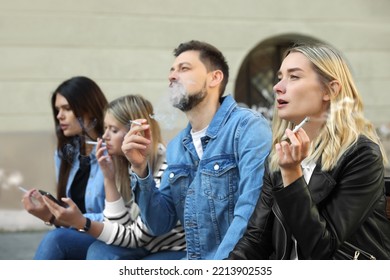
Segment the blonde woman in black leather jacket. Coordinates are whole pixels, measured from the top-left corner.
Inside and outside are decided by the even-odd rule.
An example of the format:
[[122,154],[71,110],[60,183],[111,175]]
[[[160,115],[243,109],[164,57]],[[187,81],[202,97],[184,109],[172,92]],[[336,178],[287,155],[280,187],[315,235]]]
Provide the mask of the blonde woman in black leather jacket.
[[[274,86],[276,97],[273,125],[273,149],[269,156],[264,178],[262,191],[246,231],[229,256],[230,259],[390,259],[390,224],[385,211],[386,203],[384,187],[384,166],[387,162],[386,156],[373,126],[363,115],[363,105],[345,60],[337,50],[325,45],[302,45],[295,46],[288,50],[278,73],[279,82]],[[310,120],[295,132],[291,130],[299,123],[307,116]]]

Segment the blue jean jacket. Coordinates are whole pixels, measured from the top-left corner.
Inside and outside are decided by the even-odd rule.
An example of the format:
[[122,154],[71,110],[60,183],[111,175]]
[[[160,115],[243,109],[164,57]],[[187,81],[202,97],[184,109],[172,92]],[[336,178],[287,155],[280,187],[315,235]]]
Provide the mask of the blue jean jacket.
[[[98,164],[97,159],[95,153],[96,146],[93,151],[90,155],[91,160],[90,161],[91,168],[85,194],[85,206],[86,212],[84,216],[96,221],[103,221],[103,213],[105,200],[104,181],[104,177],[102,172]],[[80,161],[78,159],[80,153],[76,153],[74,156],[72,168],[71,168],[66,188],[66,196],[71,198],[70,188],[76,174],[78,170],[80,165]],[[60,158],[57,151],[55,153],[55,159],[56,177],[58,181],[60,163]]]
[[255,111],[239,107],[230,95],[223,98],[221,105],[206,131],[206,135],[201,139],[204,151],[202,159],[199,159],[190,134],[191,126],[189,125],[170,142],[167,148],[167,159],[168,167],[164,173],[159,190],[156,188],[150,170],[147,178],[140,178],[132,173],[132,186],[137,202],[140,206],[142,218],[154,234],[159,235],[167,232],[175,226],[178,218],[185,228],[188,259],[222,259],[226,258],[245,231],[248,222],[260,194],[265,161],[271,148],[271,130],[266,119]]

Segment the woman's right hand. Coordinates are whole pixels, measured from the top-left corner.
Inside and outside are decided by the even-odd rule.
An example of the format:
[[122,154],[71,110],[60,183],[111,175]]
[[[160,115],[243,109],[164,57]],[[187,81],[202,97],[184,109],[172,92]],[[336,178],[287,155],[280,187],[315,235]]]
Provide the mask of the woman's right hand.
[[102,145],[103,141],[102,139],[98,139],[96,156],[101,170],[102,170],[103,175],[106,179],[113,180],[114,180],[115,176],[115,170],[111,156],[107,154],[107,147]]
[[23,196],[22,201],[23,205],[27,212],[40,219],[43,221],[48,221],[52,218],[52,214],[48,208],[43,200],[42,196],[37,189],[33,188],[33,189],[27,191]]
[[62,202],[64,202],[67,206],[66,208],[58,205],[47,197],[43,197],[43,202],[48,208],[55,217],[56,224],[69,227],[73,227],[78,229],[82,228],[85,223],[85,218],[80,210],[71,198],[62,198]]
[[275,144],[275,147],[278,158],[278,164],[279,164],[283,181],[285,187],[289,185],[293,182],[304,175],[303,174],[301,166],[301,163],[308,155],[310,147],[310,139],[302,127],[295,134],[290,129],[286,129],[286,134],[290,140],[291,143],[284,141]]

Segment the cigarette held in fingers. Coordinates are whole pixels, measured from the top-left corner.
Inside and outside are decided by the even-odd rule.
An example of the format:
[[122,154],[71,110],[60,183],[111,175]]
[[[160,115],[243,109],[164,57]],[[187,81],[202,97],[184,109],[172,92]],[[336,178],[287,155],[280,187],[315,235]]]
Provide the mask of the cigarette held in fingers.
[[[85,143],[88,144],[93,145],[97,145],[98,143],[99,142],[95,141],[86,140]],[[102,145],[103,146],[107,145],[103,142]]]
[[132,123],[136,125],[141,126],[142,124],[140,122],[132,120],[129,120],[130,124]]
[[[294,128],[292,131],[294,133],[295,133],[301,128],[308,122],[310,121],[310,117],[306,117],[303,121],[296,126]],[[286,135],[284,135],[281,140],[284,141],[288,139]]]
[[25,193],[29,191],[28,190],[20,186],[19,185],[19,189],[23,192]]

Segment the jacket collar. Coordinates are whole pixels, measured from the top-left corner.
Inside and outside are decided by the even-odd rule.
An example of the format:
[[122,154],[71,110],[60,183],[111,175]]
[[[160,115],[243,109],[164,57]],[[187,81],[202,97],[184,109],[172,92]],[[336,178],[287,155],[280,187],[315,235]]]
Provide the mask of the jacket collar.
[[[217,136],[218,132],[227,120],[229,117],[232,111],[237,107],[237,103],[236,102],[231,95],[228,95],[220,98],[221,105],[214,116],[206,132],[206,136],[212,139],[213,139]],[[190,132],[192,128],[191,124],[189,122],[187,126],[185,129],[185,138],[191,138],[190,136]]]

